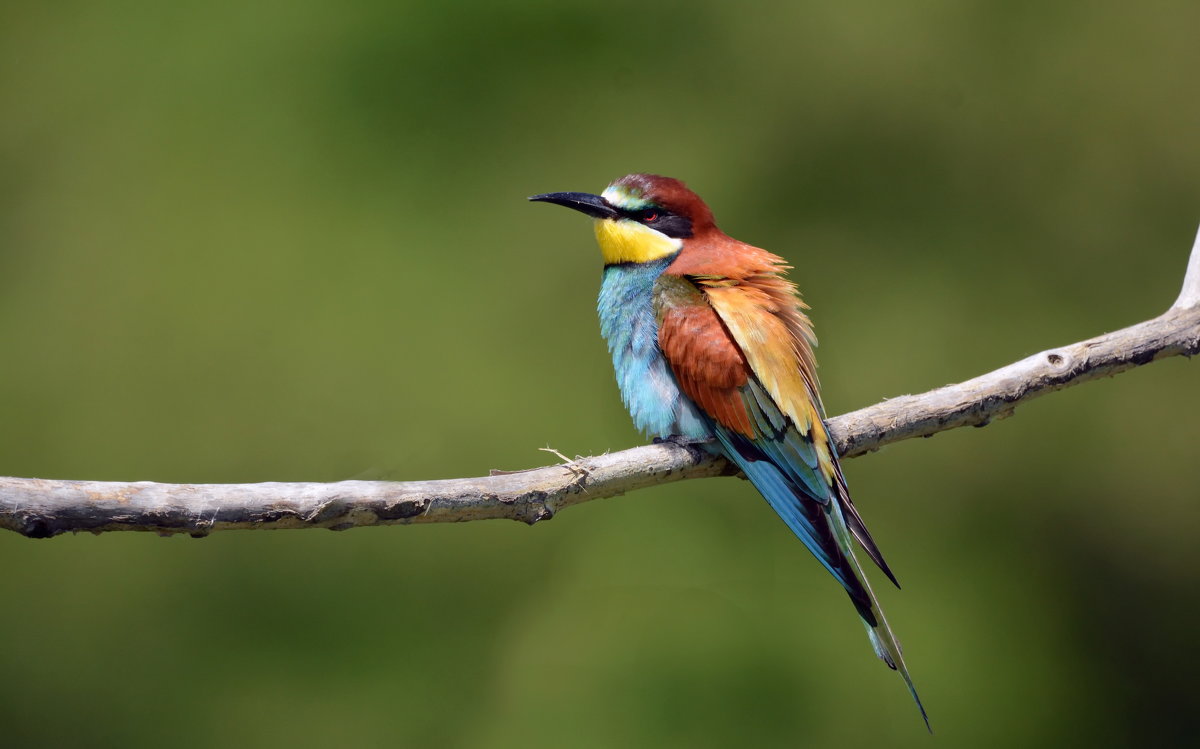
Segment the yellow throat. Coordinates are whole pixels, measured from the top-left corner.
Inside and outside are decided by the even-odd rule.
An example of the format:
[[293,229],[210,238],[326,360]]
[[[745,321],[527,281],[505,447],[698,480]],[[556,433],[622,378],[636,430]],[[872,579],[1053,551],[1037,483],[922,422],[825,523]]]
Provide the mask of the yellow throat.
[[606,265],[626,263],[646,263],[662,259],[678,252],[682,246],[682,240],[670,237],[632,220],[624,219],[597,219],[595,223],[595,233]]

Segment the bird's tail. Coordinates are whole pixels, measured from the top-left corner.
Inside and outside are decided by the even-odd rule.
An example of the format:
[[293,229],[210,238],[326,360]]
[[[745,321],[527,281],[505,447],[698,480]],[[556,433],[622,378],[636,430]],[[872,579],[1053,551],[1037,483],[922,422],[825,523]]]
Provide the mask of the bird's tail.
[[[741,469],[785,523],[844,588],[865,624],[875,652],[889,667],[900,672],[928,727],[928,718],[905,665],[900,647],[884,617],[882,609],[853,550],[853,536],[862,539],[868,555],[877,560],[890,579],[894,579],[850,502],[840,475],[831,492],[820,499],[804,481],[795,467],[783,468],[793,465],[769,442],[755,443],[718,426],[713,430],[725,455]],[[765,451],[773,451],[777,463]],[[847,513],[853,525],[847,525]]]
[[932,733],[929,719],[903,658],[903,651],[888,623],[879,601],[871,587],[864,570],[855,556],[850,534],[837,497],[827,504],[830,522],[844,555],[870,600],[870,609],[875,619],[874,625],[866,616],[862,617],[869,639],[876,654],[888,667],[899,672],[919,710],[928,731]]

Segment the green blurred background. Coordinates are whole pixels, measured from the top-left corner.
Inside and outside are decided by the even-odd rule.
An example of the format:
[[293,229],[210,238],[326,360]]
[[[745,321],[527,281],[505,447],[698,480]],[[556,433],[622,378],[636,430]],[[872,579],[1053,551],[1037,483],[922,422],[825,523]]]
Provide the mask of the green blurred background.
[[[187,2],[4,3],[0,17],[0,475],[179,482],[459,477],[549,463],[542,445],[582,456],[640,443],[620,404],[594,314],[600,259],[584,218],[524,200],[555,189],[596,191],[624,172],[651,171],[682,177],[709,201],[727,232],[785,255],[815,312],[826,403],[832,414],[972,376],[1035,352],[1150,318],[1174,300],[1200,215],[1200,4],[979,2],[347,3]],[[228,533],[201,540],[122,534],[36,541],[0,534],[0,718],[5,746],[360,746],[465,747],[932,746],[900,681],[874,659],[846,599],[745,483],[724,479],[680,484],[582,506],[533,529],[510,522],[326,532]],[[1178,745],[1194,739],[1200,546],[1197,365],[1178,358],[1044,398],[996,425],[896,445],[846,466],[858,503],[905,587],[884,597],[943,746]]]

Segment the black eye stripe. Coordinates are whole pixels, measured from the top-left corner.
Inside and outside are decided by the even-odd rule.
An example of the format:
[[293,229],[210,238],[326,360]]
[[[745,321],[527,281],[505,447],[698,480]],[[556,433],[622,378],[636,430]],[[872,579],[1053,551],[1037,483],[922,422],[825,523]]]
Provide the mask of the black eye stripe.
[[693,234],[691,221],[685,217],[673,214],[662,214],[658,219],[652,222],[647,222],[646,225],[668,236],[675,238],[690,238]]
[[692,224],[689,218],[672,213],[656,206],[652,206],[644,209],[618,209],[624,217],[642,224],[673,238],[688,238],[692,236]]

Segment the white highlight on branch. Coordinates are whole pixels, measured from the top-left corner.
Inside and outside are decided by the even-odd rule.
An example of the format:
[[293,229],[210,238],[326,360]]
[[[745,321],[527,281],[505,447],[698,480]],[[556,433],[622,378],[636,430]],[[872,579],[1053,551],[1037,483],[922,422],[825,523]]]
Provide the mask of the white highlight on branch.
[[[173,484],[146,482],[100,482],[0,477],[0,527],[37,539],[69,532],[133,530],[204,535],[217,530],[248,529],[325,528],[337,530],[360,526],[506,518],[531,523],[550,518],[563,507],[683,479],[733,474],[729,464],[698,447],[663,443],[573,461],[568,464],[476,478],[405,482],[351,481],[332,483]],[[1200,235],[1198,231],[1179,299],[1161,316],[1118,331],[1036,354],[980,377],[920,394],[899,397],[828,420],[841,456],[854,457],[901,440],[969,425],[980,426],[1012,414],[1016,406],[1040,395],[1175,355],[1191,356],[1200,353]]]

